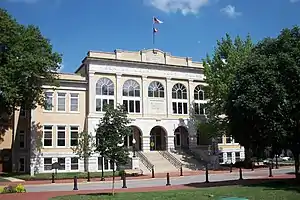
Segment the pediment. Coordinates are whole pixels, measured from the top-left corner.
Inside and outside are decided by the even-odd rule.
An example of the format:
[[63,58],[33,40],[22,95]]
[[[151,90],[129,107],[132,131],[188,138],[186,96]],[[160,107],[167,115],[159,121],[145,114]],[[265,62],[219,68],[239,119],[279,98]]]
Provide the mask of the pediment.
[[142,61],[143,62],[159,63],[164,64],[166,63],[166,53],[158,49],[146,49],[148,50],[143,50],[141,51]]

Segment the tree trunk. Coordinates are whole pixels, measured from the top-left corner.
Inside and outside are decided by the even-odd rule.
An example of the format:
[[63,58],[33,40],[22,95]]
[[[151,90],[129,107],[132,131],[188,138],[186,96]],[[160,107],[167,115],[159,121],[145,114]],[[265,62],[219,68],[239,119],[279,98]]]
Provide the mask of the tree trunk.
[[84,171],[87,172],[88,172],[88,157],[84,157]]
[[252,153],[250,148],[245,148],[245,154],[244,167],[247,168],[251,168],[252,166]]
[[297,180],[300,180],[299,171],[299,153],[295,153],[294,155],[295,163],[295,176]]
[[114,197],[115,191],[115,170],[113,166],[113,175],[112,188],[112,194]]

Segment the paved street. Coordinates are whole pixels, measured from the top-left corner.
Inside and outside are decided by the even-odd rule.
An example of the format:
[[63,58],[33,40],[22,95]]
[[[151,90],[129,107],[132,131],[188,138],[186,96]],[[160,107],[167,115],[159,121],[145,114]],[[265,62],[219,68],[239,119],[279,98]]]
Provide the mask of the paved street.
[[[56,191],[69,191],[73,190],[73,183],[65,183],[63,184],[56,184],[34,185],[26,185],[27,192],[35,192]],[[137,180],[127,180],[127,187],[130,188],[153,187],[158,186],[165,186],[166,182],[166,178],[153,178],[155,179]],[[205,181],[205,174],[203,171],[202,174],[194,176],[174,177],[171,178],[171,185],[179,185]],[[105,182],[98,182],[82,183],[78,183],[78,190],[90,190],[111,189],[111,181],[107,181]],[[209,181],[213,182],[216,181],[220,181],[235,180],[239,178],[239,172],[232,172],[234,173],[216,174],[209,175]],[[254,170],[256,171],[244,170],[243,173],[243,179],[259,178],[263,178],[267,177],[269,172],[268,169],[264,169],[260,170]],[[285,174],[289,172],[293,172],[293,168],[282,168],[273,170],[273,175],[280,175]],[[122,188],[122,181],[118,180],[117,179],[115,188]]]

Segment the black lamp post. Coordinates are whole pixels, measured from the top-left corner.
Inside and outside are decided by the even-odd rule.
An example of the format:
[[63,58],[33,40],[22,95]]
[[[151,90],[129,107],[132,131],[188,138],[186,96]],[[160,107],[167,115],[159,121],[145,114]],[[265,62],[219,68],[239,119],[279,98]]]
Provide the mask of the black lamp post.
[[132,141],[133,145],[133,157],[136,157],[136,147],[135,144],[136,146],[136,141],[134,137]]

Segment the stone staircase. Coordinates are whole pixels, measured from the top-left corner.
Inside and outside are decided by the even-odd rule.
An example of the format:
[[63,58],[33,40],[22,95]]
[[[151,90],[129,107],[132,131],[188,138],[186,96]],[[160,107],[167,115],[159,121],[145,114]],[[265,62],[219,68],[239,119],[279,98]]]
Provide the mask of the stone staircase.
[[171,150],[170,153],[173,156],[183,164],[183,171],[200,170],[202,170],[204,167],[204,162],[200,162],[195,159],[193,155],[187,153],[186,151],[180,149],[178,150]]
[[163,173],[172,172],[176,172],[179,170],[174,166],[166,159],[157,151],[151,151],[149,152],[143,152],[143,153],[148,160],[154,165],[154,169],[155,173]]

